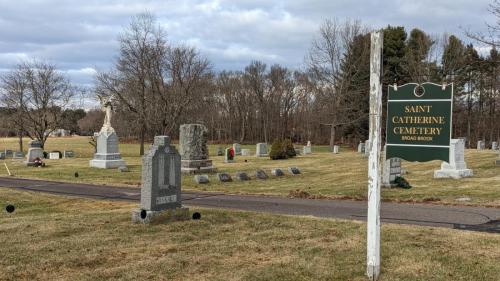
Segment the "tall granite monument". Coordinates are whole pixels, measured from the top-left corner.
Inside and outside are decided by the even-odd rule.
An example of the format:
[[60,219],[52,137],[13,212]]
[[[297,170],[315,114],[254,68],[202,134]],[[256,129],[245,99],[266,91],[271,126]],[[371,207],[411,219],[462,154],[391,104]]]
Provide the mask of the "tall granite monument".
[[209,160],[209,157],[207,145],[207,128],[201,124],[185,124],[180,126],[180,135],[179,140],[180,144],[181,166],[181,171],[184,173],[198,173],[215,172],[216,168],[212,165],[212,160]]
[[170,144],[170,138],[167,136],[155,136],[153,144],[148,152],[142,157],[142,181],[141,192],[140,209],[133,210],[132,215],[132,222],[138,222],[149,223],[157,219],[163,219],[167,220],[174,219],[187,219],[189,215],[187,208],[183,208],[181,204],[181,158],[178,152],[174,146]]
[[101,168],[107,169],[114,168],[122,167],[126,166],[125,161],[121,158],[121,154],[119,152],[118,141],[118,137],[115,131],[111,126],[112,110],[112,105],[110,99],[105,99],[100,97],[101,101],[102,109],[105,113],[104,123],[99,133],[96,134],[97,139],[97,143],[96,152],[93,159],[90,162],[90,167]]
[[462,139],[450,139],[450,151],[449,157],[450,161],[449,163],[443,162],[440,170],[436,170],[434,173],[434,178],[450,178],[459,179],[465,177],[469,177],[473,176],[473,171],[470,169],[468,169],[464,160],[465,141]]

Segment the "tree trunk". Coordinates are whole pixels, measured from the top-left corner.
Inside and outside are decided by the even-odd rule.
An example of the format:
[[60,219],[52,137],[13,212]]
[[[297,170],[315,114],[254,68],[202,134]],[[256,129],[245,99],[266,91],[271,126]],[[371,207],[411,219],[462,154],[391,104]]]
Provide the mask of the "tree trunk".
[[333,148],[335,144],[336,130],[336,128],[332,123],[331,127],[330,144],[331,151],[333,151]]
[[22,153],[23,149],[23,139],[22,132],[20,129],[18,134],[19,140],[19,151],[21,151]]
[[145,135],[145,131],[144,126],[142,129],[141,127],[140,138],[140,156],[143,156],[144,155],[144,151]]

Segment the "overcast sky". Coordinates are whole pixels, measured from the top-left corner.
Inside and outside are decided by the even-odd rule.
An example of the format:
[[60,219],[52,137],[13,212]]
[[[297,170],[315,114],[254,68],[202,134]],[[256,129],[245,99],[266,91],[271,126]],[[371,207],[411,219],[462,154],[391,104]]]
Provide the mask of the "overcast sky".
[[252,60],[261,60],[268,64],[278,63],[294,68],[301,67],[311,42],[323,20],[328,18],[347,19],[358,19],[373,28],[380,28],[389,25],[403,25],[408,30],[417,27],[429,33],[453,32],[463,38],[463,29],[485,31],[485,22],[494,22],[487,9],[491,0],[392,0],[381,1],[319,0],[274,1],[248,0],[239,1],[233,0],[208,1],[126,0],[115,1],[96,0],[0,0],[0,71],[6,71],[21,60],[35,58],[51,61],[67,73],[75,83],[92,85],[95,72],[109,69],[117,54],[117,36],[134,15],[146,11],[153,13],[166,30],[169,42],[194,45],[211,61],[215,70],[229,69],[233,70],[242,69]]

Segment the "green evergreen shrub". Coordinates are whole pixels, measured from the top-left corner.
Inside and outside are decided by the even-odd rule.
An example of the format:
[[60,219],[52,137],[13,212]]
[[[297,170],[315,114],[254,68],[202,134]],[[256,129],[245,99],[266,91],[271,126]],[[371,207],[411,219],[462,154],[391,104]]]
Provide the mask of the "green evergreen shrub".
[[296,156],[296,152],[291,140],[292,139],[285,139],[283,142],[283,147],[285,151],[288,158],[292,158]]
[[285,159],[287,158],[287,154],[286,154],[283,146],[283,142],[278,139],[276,139],[272,144],[270,154],[269,154],[271,159],[274,160]]

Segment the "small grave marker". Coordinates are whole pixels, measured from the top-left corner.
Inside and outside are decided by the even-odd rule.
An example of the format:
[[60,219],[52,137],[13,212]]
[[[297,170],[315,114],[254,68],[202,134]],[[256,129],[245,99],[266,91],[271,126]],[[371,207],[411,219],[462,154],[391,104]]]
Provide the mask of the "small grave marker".
[[241,155],[244,156],[251,156],[251,154],[250,149],[241,149]]
[[58,153],[60,152],[50,152],[49,155],[49,159],[55,160],[53,159],[59,159],[60,154]]
[[239,155],[243,154],[241,152],[241,145],[239,143],[234,143],[233,145],[234,153],[235,155]]
[[63,157],[66,158],[74,158],[74,151],[70,150],[65,150],[63,153]]
[[283,170],[279,168],[276,168],[271,170],[271,174],[274,176],[281,177],[279,176],[284,176],[284,174]]
[[217,177],[220,182],[231,182],[232,180],[232,178],[230,174],[226,173],[219,173],[218,172]]
[[250,177],[244,172],[237,172],[236,175],[235,175],[238,180],[242,181],[246,181],[250,180]]
[[288,170],[290,174],[295,175],[301,174],[301,172],[299,168],[295,167],[288,167]]
[[204,174],[200,175],[195,175],[194,178],[195,183],[200,184],[205,184],[209,183],[209,179],[208,175]]
[[257,170],[256,173],[256,177],[257,179],[266,180],[268,179],[268,175],[266,174],[264,170]]

